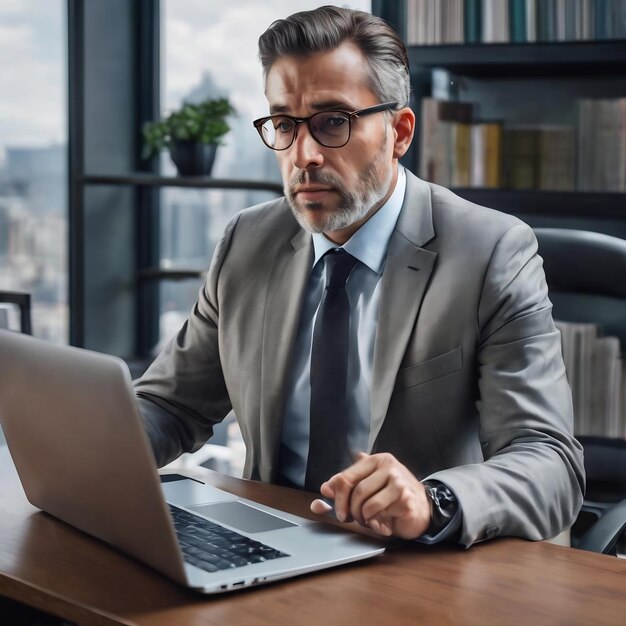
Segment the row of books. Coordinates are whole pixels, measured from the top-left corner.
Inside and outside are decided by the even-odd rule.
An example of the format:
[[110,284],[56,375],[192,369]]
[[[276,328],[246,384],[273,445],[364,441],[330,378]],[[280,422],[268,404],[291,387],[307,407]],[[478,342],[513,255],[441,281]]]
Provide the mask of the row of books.
[[579,105],[579,123],[577,128],[564,125],[506,125],[499,121],[475,121],[475,106],[471,103],[423,98],[420,143],[420,177],[447,187],[480,187],[561,191],[626,191],[626,98],[607,100],[580,100]]
[[626,3],[622,0],[407,0],[406,40],[409,45],[429,45],[459,43],[521,43],[526,42],[618,39],[626,37]]
[[594,324],[555,322],[561,333],[563,355],[567,376],[572,392],[574,415],[574,430],[577,435],[592,435],[619,438],[626,438],[626,372],[625,363],[620,357],[620,340],[616,337],[602,336],[599,327]]
[[420,176],[425,179],[447,187],[502,187],[501,155],[502,139],[502,125],[498,123],[480,122],[472,122],[473,112],[473,104],[438,100],[425,97],[422,101],[422,114],[420,154]]

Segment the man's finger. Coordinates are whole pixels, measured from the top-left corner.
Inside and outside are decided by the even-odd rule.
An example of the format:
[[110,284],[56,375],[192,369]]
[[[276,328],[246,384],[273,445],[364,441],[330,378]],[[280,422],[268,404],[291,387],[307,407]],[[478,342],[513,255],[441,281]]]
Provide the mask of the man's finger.
[[378,534],[385,537],[390,537],[393,533],[393,526],[392,522],[381,522],[376,517],[369,520],[367,524],[368,527]]
[[381,454],[369,455],[365,453],[358,453],[355,458],[355,463],[345,470],[335,475],[328,480],[326,484],[330,486],[334,492],[334,501],[337,518],[343,521],[352,521],[353,518],[350,505],[353,489],[379,469],[391,466],[397,462],[393,456],[385,453]]
[[362,480],[366,478],[376,469],[376,465],[371,462],[369,458],[356,462],[362,466],[356,471],[354,471],[355,465],[333,476],[328,482],[334,494],[334,502],[336,514],[338,519],[345,522],[352,521],[352,517],[350,509],[350,504],[353,490]]
[[392,510],[387,511],[390,507],[397,508],[393,506],[397,503],[397,500],[399,491],[395,485],[386,481],[382,488],[371,494],[369,498],[362,503],[361,509],[361,513],[366,522],[371,518],[378,516],[386,510],[392,518],[398,511]]
[[350,503],[350,510],[351,514],[359,523],[364,524],[366,520],[364,513],[364,504],[386,487],[388,476],[384,471],[377,470],[356,484],[351,494]]
[[315,514],[324,515],[328,513],[333,510],[333,507],[322,499],[316,499],[311,502],[310,506],[310,510]]

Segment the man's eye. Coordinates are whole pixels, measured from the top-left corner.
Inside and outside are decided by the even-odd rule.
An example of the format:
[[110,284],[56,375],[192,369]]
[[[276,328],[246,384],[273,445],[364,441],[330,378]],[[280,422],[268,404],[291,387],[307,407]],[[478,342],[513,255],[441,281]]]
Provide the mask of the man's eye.
[[338,116],[333,116],[328,118],[325,122],[328,128],[335,129],[342,127],[347,121],[346,117],[337,115]]
[[292,131],[294,124],[289,120],[276,120],[274,123],[274,127],[277,132],[284,133],[288,133]]

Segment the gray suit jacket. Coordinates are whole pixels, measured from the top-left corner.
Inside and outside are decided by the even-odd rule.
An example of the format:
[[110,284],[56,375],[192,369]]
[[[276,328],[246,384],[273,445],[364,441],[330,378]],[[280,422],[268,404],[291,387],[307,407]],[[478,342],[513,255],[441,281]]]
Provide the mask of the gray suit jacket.
[[[571,524],[581,505],[584,477],[581,447],[572,436],[572,404],[561,355],[560,336],[553,323],[542,264],[532,230],[516,218],[472,204],[441,187],[424,182],[407,172],[407,188],[402,211],[391,240],[381,285],[381,301],[374,353],[369,452],[390,451],[420,479],[435,478],[451,486],[463,510],[462,542],[467,545],[499,534],[537,539],[552,537]],[[272,483],[277,477],[286,380],[313,256],[312,238],[298,226],[283,198],[241,212],[231,221],[216,249],[208,276],[187,323],[135,386],[143,416],[159,465],[201,445],[233,406],[247,449],[245,476]]]

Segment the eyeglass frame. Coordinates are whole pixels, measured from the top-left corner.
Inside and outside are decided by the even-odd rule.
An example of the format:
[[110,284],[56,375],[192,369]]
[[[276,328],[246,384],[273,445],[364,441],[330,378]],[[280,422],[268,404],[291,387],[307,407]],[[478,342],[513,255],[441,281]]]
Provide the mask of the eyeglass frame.
[[[376,105],[351,112],[341,109],[331,109],[319,111],[307,117],[296,117],[281,113],[274,114],[257,119],[253,121],[253,125],[259,134],[264,145],[275,151],[282,151],[291,147],[297,138],[298,125],[305,122],[312,138],[318,143],[324,147],[331,148],[340,148],[346,146],[351,137],[352,123],[353,118],[363,117],[369,115],[398,107],[399,102],[389,102]],[[332,113],[334,112],[346,115],[348,120],[348,136],[346,140],[343,144],[336,146],[329,146],[323,143],[315,136],[310,123],[311,119],[316,116],[325,113]],[[263,126],[268,120],[279,118],[287,118],[294,122],[294,129],[292,138],[290,143],[283,148],[278,148],[268,145],[263,136],[262,131]]]

